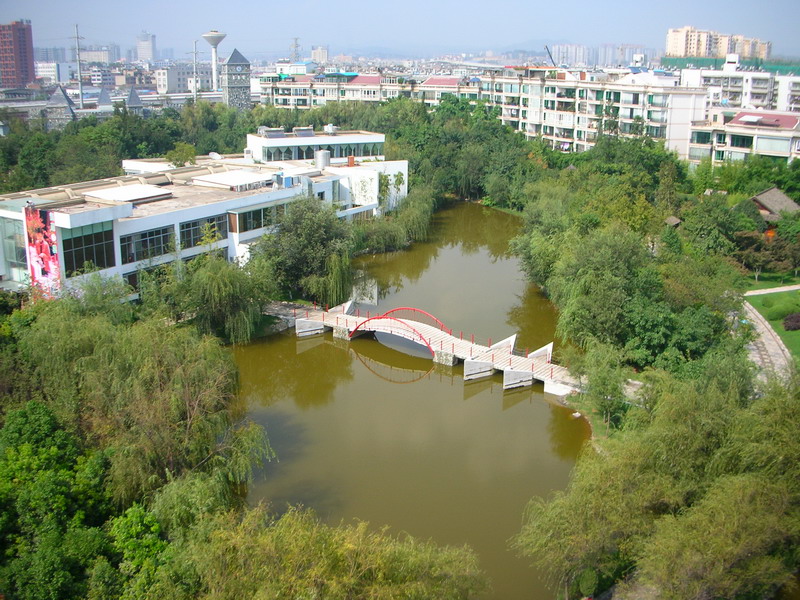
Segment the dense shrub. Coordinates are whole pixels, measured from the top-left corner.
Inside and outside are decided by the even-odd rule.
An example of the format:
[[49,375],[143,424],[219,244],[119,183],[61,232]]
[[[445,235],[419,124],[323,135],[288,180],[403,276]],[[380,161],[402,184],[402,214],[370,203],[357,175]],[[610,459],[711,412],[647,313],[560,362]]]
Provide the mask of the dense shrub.
[[783,322],[784,329],[788,331],[800,330],[800,312],[796,312],[786,316]]
[[769,308],[765,311],[765,315],[768,320],[773,321],[781,320],[793,313],[800,312],[800,305],[794,301],[783,300],[778,302],[773,306]]

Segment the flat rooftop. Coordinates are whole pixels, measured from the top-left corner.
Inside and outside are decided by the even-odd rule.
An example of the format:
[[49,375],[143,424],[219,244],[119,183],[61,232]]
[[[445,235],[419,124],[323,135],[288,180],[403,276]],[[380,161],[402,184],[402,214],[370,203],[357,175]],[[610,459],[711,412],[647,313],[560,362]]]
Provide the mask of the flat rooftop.
[[[331,176],[315,166],[314,162],[297,160],[255,165],[236,166],[222,162],[209,162],[205,164],[140,175],[125,176],[61,186],[0,195],[0,210],[20,214],[29,203],[40,208],[68,214],[76,214],[103,209],[116,205],[132,204],[134,208],[131,219],[177,211],[183,209],[268,193],[273,190],[272,177],[279,173],[292,177],[306,176],[313,181],[322,181]],[[240,191],[229,188],[254,183],[264,183],[261,187]]]
[[248,134],[258,137],[271,140],[288,139],[297,140],[301,139],[306,140],[319,140],[319,143],[327,143],[333,141],[341,141],[336,139],[351,136],[377,136],[384,137],[384,134],[374,132],[359,130],[337,130],[333,132],[304,130],[299,132],[291,132],[279,131],[276,127],[263,134],[257,132]]

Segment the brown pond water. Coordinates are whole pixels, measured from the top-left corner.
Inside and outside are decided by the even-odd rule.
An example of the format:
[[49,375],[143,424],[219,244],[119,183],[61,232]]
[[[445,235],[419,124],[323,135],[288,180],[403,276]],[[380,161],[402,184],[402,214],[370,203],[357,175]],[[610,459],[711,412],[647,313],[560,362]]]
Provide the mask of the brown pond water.
[[[265,426],[278,458],[260,473],[250,492],[250,501],[268,500],[277,511],[295,502],[314,508],[329,524],[358,519],[442,544],[471,545],[492,581],[491,598],[548,600],[553,597],[536,571],[509,549],[508,539],[519,531],[526,502],[565,488],[576,457],[590,433],[586,421],[572,419],[569,410],[558,405],[538,386],[503,392],[500,377],[464,383],[462,366],[435,369],[427,351],[399,342],[362,337],[348,344],[326,335],[298,340],[292,331],[235,349],[244,398],[251,418]],[[553,339],[556,315],[550,303],[526,282],[516,259],[507,254],[507,244],[521,226],[518,217],[472,204],[460,204],[437,213],[432,239],[403,252],[363,258],[358,265],[366,274],[362,293],[372,297],[372,303],[360,302],[361,310],[383,311],[402,306],[414,306],[437,316],[455,332],[498,340],[518,332],[517,347],[535,349]]]

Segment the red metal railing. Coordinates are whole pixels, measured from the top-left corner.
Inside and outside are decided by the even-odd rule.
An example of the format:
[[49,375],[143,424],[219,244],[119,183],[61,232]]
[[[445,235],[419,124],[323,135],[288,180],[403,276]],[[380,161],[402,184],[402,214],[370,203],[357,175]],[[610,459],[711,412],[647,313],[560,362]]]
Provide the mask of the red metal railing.
[[[411,314],[410,320],[418,321],[427,325],[432,325],[451,336],[453,331],[437,318],[431,314],[421,309],[410,307],[399,307],[388,311],[382,316],[392,316],[396,317],[401,316],[396,313],[402,313],[407,312]],[[418,317],[421,316],[426,317],[429,322],[424,321]]]
[[[404,333],[411,332],[427,347],[431,354],[431,356],[435,356],[435,352],[426,338],[415,328],[404,320],[397,318],[384,315],[379,315],[365,320],[358,324],[349,335],[350,339],[354,336],[356,332],[360,330],[365,331],[377,331],[374,328],[366,327],[367,323],[372,323],[378,321],[389,321],[401,324]],[[394,331],[390,328],[386,329],[380,328],[378,330],[383,332],[406,337],[397,331]]]

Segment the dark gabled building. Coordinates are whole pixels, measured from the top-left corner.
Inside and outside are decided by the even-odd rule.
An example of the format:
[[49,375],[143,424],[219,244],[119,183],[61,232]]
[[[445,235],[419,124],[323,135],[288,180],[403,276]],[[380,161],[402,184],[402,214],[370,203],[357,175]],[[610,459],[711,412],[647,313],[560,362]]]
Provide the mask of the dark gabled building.
[[753,201],[764,219],[768,223],[773,223],[781,219],[781,213],[793,213],[800,210],[800,206],[782,192],[777,187],[773,187],[751,197],[750,200]]

